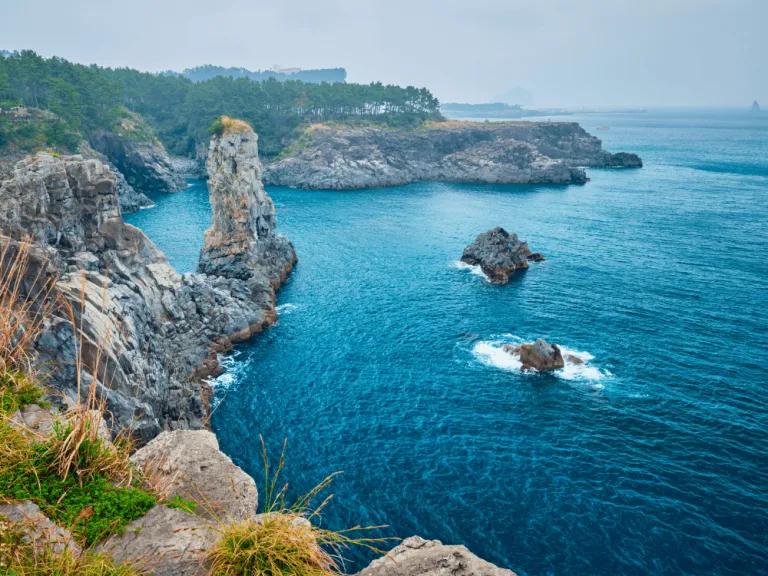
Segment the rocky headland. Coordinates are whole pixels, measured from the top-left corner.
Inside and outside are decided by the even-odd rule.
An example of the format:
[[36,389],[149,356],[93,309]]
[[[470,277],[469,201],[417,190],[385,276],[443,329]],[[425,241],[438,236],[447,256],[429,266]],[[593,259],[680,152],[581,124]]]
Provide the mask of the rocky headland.
[[298,141],[265,167],[264,180],[266,184],[283,185],[299,188],[345,190],[402,185],[417,181],[441,181],[491,183],[535,183],[568,184],[587,182],[585,167],[642,167],[642,162],[636,154],[623,153],[612,154],[602,149],[602,142],[575,123],[555,122],[525,122],[481,123],[450,121],[429,124],[417,129],[390,129],[379,127],[359,127],[328,125],[315,125],[308,128]]
[[132,139],[109,130],[102,129],[88,135],[88,142],[93,149],[105,155],[123,176],[129,185],[143,192],[155,192],[170,193],[186,189],[186,182],[183,176],[177,172],[163,145],[158,141],[153,139],[142,141]]
[[543,261],[544,258],[540,252],[532,253],[527,243],[520,241],[516,233],[509,234],[503,227],[497,227],[477,236],[473,243],[464,248],[461,261],[472,266],[479,266],[490,282],[494,284],[506,284],[515,272],[527,270],[529,266],[528,261]]
[[[119,213],[116,176],[105,163],[80,156],[56,157],[43,152],[17,163],[11,179],[0,185],[0,231],[4,242],[17,243],[31,237],[33,245],[27,290],[32,292],[35,279],[58,277],[57,288],[82,331],[82,380],[87,383],[94,379],[102,397],[106,398],[113,428],[132,425],[138,435],[146,441],[165,430],[202,428],[205,415],[199,378],[219,372],[216,354],[247,338],[276,319],[275,292],[296,259],[290,243],[274,234],[273,206],[267,197],[253,186],[259,169],[254,133],[239,136],[253,143],[241,150],[229,148],[223,142],[227,135],[211,139],[211,157],[232,153],[232,161],[251,168],[242,185],[237,178],[229,178],[230,187],[211,186],[211,202],[220,221],[238,219],[240,207],[217,196],[233,196],[262,216],[256,238],[229,238],[223,229],[206,244],[208,250],[218,250],[222,257],[203,274],[177,274],[161,251],[138,229],[125,223]],[[48,381],[73,402],[78,379],[76,372],[77,346],[70,317],[63,311],[47,319],[46,329],[35,344],[39,364],[53,367]],[[228,274],[226,247],[237,244],[247,256],[237,275]],[[235,169],[231,161],[221,171]]]

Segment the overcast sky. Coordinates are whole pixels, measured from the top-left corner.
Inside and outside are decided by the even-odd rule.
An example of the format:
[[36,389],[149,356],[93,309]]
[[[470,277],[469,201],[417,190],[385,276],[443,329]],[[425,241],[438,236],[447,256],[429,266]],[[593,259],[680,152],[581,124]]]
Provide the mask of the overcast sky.
[[75,62],[128,67],[151,71],[176,70],[207,63],[261,70],[276,64],[306,68],[346,67],[349,81],[406,84],[429,87],[442,101],[489,102],[498,94],[519,86],[533,93],[535,106],[623,106],[706,105],[746,106],[756,99],[768,105],[768,0],[287,0],[123,0],[117,3],[110,0],[0,0],[0,49],[32,49],[45,56],[58,55]]

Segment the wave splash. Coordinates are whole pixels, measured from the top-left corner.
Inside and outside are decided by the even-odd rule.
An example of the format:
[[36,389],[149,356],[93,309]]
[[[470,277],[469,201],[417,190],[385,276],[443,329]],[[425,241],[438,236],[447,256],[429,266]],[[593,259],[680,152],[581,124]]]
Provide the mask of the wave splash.
[[466,270],[487,280],[489,279],[482,270],[480,265],[471,265],[459,260],[452,263],[452,267],[458,269],[462,270]]
[[[582,381],[597,382],[613,376],[609,370],[599,368],[590,363],[595,357],[588,352],[572,349],[561,345],[560,349],[563,355],[565,364],[564,368],[552,372],[559,378],[570,381]],[[521,371],[522,365],[518,358],[504,351],[503,346],[508,344],[517,345],[524,343],[523,339],[507,333],[502,339],[487,340],[477,342],[472,349],[472,353],[477,360],[486,365],[504,370],[525,373]],[[582,364],[574,363],[568,359],[568,355],[582,360]],[[531,373],[537,373],[532,368]]]

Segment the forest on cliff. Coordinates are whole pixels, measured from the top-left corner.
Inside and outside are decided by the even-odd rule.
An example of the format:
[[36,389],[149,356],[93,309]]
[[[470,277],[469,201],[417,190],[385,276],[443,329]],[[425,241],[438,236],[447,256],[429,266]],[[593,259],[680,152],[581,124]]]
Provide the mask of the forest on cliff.
[[[270,78],[264,81],[220,76],[198,82],[179,76],[148,73],[126,68],[115,69],[75,64],[58,57],[44,58],[30,50],[0,56],[0,124],[0,147],[28,138],[32,141],[74,149],[80,137],[101,129],[112,130],[127,118],[141,115],[171,153],[194,156],[197,147],[208,140],[207,129],[214,120],[223,114],[248,120],[260,136],[260,153],[267,157],[276,155],[293,141],[302,127],[311,122],[343,121],[366,122],[391,126],[416,126],[428,119],[440,118],[439,103],[427,88],[403,87],[382,84],[316,83]],[[15,106],[23,106],[51,112],[46,116],[38,115],[37,133],[34,123],[19,122],[8,110]]]

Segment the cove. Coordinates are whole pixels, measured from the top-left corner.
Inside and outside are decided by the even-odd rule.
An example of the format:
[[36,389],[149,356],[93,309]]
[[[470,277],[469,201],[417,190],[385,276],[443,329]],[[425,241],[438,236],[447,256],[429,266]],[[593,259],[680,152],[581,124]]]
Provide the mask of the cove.
[[[381,535],[407,537],[413,534],[466,545],[474,554],[521,574],[758,574],[765,567],[768,501],[766,367],[766,308],[768,304],[768,163],[768,120],[721,111],[667,112],[575,118],[589,131],[605,123],[604,147],[638,152],[646,167],[637,171],[588,170],[588,184],[568,187],[466,185],[430,183],[355,192],[309,192],[268,186],[277,207],[278,231],[293,240],[300,262],[279,294],[280,322],[250,343],[239,346],[215,389],[219,404],[212,423],[222,449],[259,482],[261,471],[259,434],[264,436],[274,461],[284,438],[288,439],[286,479],[291,496],[301,495],[334,471],[345,470],[333,484],[334,499],[321,518],[324,527],[389,524]],[[126,220],[143,228],[181,273],[193,269],[211,215],[204,183],[194,182],[184,193],[154,197],[158,207],[126,216]],[[502,287],[492,286],[457,262],[464,247],[480,232],[498,225],[515,232],[548,259]],[[538,337],[557,342],[589,359],[583,369],[551,375],[520,374],[498,350],[504,344]],[[350,572],[361,567],[365,555],[350,550]]]

